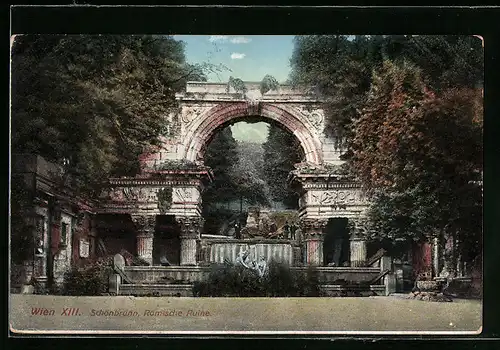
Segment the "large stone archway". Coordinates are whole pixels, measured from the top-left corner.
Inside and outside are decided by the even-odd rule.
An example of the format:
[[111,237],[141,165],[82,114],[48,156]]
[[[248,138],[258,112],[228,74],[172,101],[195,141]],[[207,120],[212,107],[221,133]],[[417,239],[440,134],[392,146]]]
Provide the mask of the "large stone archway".
[[[316,96],[283,84],[276,90],[261,94],[259,83],[246,83],[246,93],[240,93],[228,88],[226,84],[199,82],[189,82],[184,93],[177,94],[178,110],[165,117],[168,122],[169,132],[162,146],[141,157],[142,173],[134,178],[110,179],[110,190],[104,191],[99,212],[108,213],[128,213],[138,232],[138,242],[137,254],[143,255],[150,260],[154,234],[153,217],[160,215],[174,216],[180,226],[181,265],[195,265],[199,256],[201,217],[201,195],[205,185],[212,179],[211,170],[203,165],[204,149],[218,129],[236,120],[243,120],[247,117],[257,117],[279,124],[296,136],[304,151],[305,160],[291,175],[291,183],[300,194],[299,213],[303,234],[303,247],[304,263],[311,265],[323,265],[322,245],[324,230],[329,218],[349,218],[352,229],[352,250],[351,259],[355,264],[364,260],[364,244],[356,233],[360,228],[366,203],[358,184],[343,174],[340,167],[343,162],[340,158],[341,150],[337,149],[335,140],[325,133],[325,120],[321,100]],[[162,205],[160,194],[167,190],[171,192],[169,206]]]
[[227,104],[220,104],[211,108],[200,118],[189,125],[186,134],[185,153],[183,158],[192,161],[199,161],[203,159],[203,149],[218,128],[232,120],[250,116],[256,116],[263,117],[263,119],[276,122],[297,137],[304,151],[306,161],[313,164],[322,164],[322,156],[321,143],[317,134],[317,130],[308,119],[303,117],[297,112],[279,104],[265,103],[258,101],[249,101],[247,102],[239,102]]
[[341,164],[340,151],[335,146],[335,140],[325,135],[324,113],[321,107],[321,101],[314,95],[308,94],[285,85],[274,91],[270,91],[262,95],[259,90],[259,85],[255,83],[246,83],[247,91],[244,95],[227,89],[227,85],[201,82],[189,82],[185,92],[176,95],[179,105],[178,110],[167,117],[170,129],[170,133],[161,148],[145,155],[142,159],[144,169],[155,169],[164,162],[170,160],[183,160],[195,162],[203,162],[203,149],[218,128],[232,120],[255,116],[277,123],[296,136],[303,148],[307,162],[313,164],[329,163],[334,164]]

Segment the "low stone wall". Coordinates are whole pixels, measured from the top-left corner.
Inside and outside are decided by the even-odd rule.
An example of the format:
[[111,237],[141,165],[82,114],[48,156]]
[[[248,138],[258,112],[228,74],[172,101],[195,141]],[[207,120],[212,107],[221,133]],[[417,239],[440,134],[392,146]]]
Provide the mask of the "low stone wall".
[[[124,271],[133,283],[159,283],[166,284],[175,281],[183,281],[187,283],[192,283],[196,281],[202,281],[207,278],[211,270],[208,266],[137,266],[125,266]],[[368,267],[317,267],[313,269],[318,273],[318,277],[321,283],[338,283],[341,281],[352,282],[356,283],[369,281],[377,276],[380,272],[380,268]],[[309,269],[306,267],[292,267],[291,270],[301,271],[305,273]]]
[[[192,284],[121,284],[119,290],[119,295],[153,296],[168,296],[193,297]],[[385,286],[381,285],[360,286],[358,285],[338,285],[324,284],[319,286],[325,296],[337,297],[344,296],[362,296],[385,295]]]
[[[380,268],[376,267],[315,267],[314,269],[318,274],[319,279],[321,283],[339,283],[340,281],[353,282],[357,283],[362,282],[367,282],[371,280],[377,276],[380,272]],[[292,267],[292,270],[297,270],[306,272],[309,269],[306,267]]]
[[193,285],[191,284],[122,284],[119,288],[119,294],[122,295],[150,296],[169,296],[190,297],[194,296],[192,291]]
[[191,283],[197,281],[201,281],[207,278],[210,271],[210,267],[190,266],[125,266],[124,269],[125,274],[130,278],[133,283],[161,283],[165,284],[174,281],[183,281]]
[[225,259],[235,263],[237,257],[241,250],[249,250],[249,260],[254,261],[259,261],[262,256],[268,261],[273,260],[277,262],[287,263],[291,266],[294,265],[294,245],[295,241],[285,240],[279,240],[263,239],[247,240],[206,240],[202,243],[206,246],[205,261],[212,263],[223,263]]
[[320,286],[321,289],[325,296],[330,296],[334,297],[339,296],[376,296],[374,295],[382,296],[386,296],[386,287],[383,285],[370,285],[366,286],[352,285],[330,285],[326,284]]

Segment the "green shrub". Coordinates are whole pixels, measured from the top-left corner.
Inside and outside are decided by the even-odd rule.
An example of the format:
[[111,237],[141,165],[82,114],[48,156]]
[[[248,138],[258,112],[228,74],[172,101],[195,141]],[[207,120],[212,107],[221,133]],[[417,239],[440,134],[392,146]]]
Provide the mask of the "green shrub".
[[112,271],[112,266],[108,259],[99,260],[83,267],[75,267],[64,275],[64,281],[61,290],[62,295],[80,296],[92,296],[101,295],[107,292],[109,276]]
[[193,295],[200,297],[290,297],[313,296],[320,296],[320,291],[318,278],[315,272],[311,269],[305,272],[299,271],[292,271],[288,265],[270,261],[268,268],[268,272],[265,276],[261,277],[253,270],[242,267],[244,266],[230,264],[214,265],[206,281],[195,283],[193,289]]

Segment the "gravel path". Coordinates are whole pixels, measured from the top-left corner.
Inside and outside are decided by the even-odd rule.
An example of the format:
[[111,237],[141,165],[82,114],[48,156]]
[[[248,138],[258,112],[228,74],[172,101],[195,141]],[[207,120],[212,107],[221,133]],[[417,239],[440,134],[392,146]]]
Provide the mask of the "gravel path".
[[14,294],[10,300],[10,322],[12,330],[33,332],[40,331],[82,333],[99,331],[103,333],[124,332],[137,332],[143,334],[160,332],[218,334],[223,332],[292,333],[345,333],[375,334],[382,332],[394,333],[403,332],[425,332],[444,333],[457,332],[478,333],[481,327],[482,302],[478,300],[460,300],[444,303],[409,300],[397,297],[331,298],[186,298],[164,297],[155,298],[139,297],[70,297]]

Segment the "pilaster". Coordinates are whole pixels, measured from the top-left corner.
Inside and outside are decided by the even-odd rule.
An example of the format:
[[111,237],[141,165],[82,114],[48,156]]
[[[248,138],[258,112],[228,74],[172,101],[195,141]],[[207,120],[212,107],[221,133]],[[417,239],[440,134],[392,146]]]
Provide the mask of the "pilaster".
[[197,265],[197,249],[198,245],[197,243],[200,237],[200,233],[203,226],[204,220],[200,217],[176,217],[176,221],[180,224],[180,246],[181,250],[180,255],[180,265]]
[[153,245],[154,233],[156,222],[156,215],[131,215],[132,220],[136,228],[137,250],[137,256],[152,265],[153,261]]
[[350,232],[350,266],[354,267],[363,266],[366,260],[367,256],[367,252],[366,241],[363,235],[365,228],[366,224],[366,220],[363,218],[359,218],[355,219],[350,219],[348,224]]
[[328,220],[324,219],[303,219],[300,223],[304,240],[304,252],[305,264],[313,266],[319,266],[323,265],[323,248],[324,228],[326,227]]

